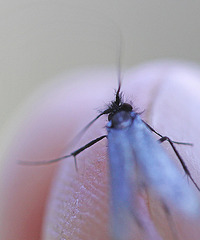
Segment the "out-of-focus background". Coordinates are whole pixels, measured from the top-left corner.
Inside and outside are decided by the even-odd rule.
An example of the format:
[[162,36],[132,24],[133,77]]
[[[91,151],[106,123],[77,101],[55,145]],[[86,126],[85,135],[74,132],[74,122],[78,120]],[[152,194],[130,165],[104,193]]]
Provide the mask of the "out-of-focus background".
[[126,0],[108,0],[104,1],[88,0],[83,1],[79,0],[70,1],[64,0],[9,0],[0,2],[0,64],[1,68],[0,73],[0,107],[1,111],[0,118],[0,137],[2,143],[6,133],[5,130],[8,126],[9,119],[12,119],[16,111],[40,85],[48,82],[58,75],[64,72],[89,66],[112,67],[116,66],[117,56],[119,49],[119,43],[120,30],[123,37],[123,57],[122,62],[124,67],[130,67],[138,64],[157,59],[174,59],[198,62],[200,61],[200,16],[199,12],[200,6],[200,2],[196,0],[169,1],[151,0],[146,1]]

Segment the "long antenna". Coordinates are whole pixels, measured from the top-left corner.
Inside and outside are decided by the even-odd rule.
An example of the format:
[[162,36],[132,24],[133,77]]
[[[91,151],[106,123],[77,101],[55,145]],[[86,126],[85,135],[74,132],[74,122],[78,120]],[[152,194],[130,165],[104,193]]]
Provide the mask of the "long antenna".
[[118,86],[121,86],[121,82],[122,78],[121,73],[122,72],[121,69],[122,65],[121,67],[122,53],[122,34],[120,30],[119,40],[119,44],[118,57],[118,62],[117,66],[118,72],[117,70],[118,74]]
[[[68,155],[63,156],[59,158],[45,161],[36,161],[32,162],[28,161],[18,161],[19,164],[26,165],[43,165],[52,163],[57,162],[64,159],[74,156],[75,164],[77,170],[76,157],[76,155],[80,152],[89,147],[100,140],[106,137],[106,135],[104,135],[94,140],[87,144],[83,147],[72,153]],[[121,101],[120,94],[122,77],[121,74],[121,68],[122,48],[122,34],[119,28],[119,46],[117,47],[118,49],[117,68],[118,88],[117,92],[116,93],[116,98],[115,102],[118,106],[119,105]],[[72,140],[68,145],[69,146],[80,139],[80,138],[94,122],[98,119],[103,115],[108,114],[113,110],[109,108],[105,110],[98,115],[83,128]]]
[[98,119],[103,115],[110,113],[108,112],[110,111],[106,110],[101,113],[86,125],[76,136],[72,139],[68,145],[69,146],[73,145],[73,144],[79,140],[91,125]]
[[117,68],[118,85],[118,89],[116,93],[116,104],[119,105],[120,101],[120,93],[121,87],[122,75],[122,71],[121,67],[122,68],[121,64],[122,58],[122,34],[120,30],[119,31],[119,40],[118,53]]
[[[118,84],[118,88],[116,94],[116,101],[115,101],[118,106],[121,101],[120,100],[121,83],[122,79],[122,63],[121,65],[122,57],[122,42],[123,42],[121,30],[119,29],[118,28],[119,34],[119,38],[118,47],[117,68],[117,72]],[[70,145],[71,145],[75,142],[80,139],[80,138],[87,130],[97,119],[103,115],[108,114],[110,113],[108,109],[101,113],[86,125],[73,139],[69,144]]]

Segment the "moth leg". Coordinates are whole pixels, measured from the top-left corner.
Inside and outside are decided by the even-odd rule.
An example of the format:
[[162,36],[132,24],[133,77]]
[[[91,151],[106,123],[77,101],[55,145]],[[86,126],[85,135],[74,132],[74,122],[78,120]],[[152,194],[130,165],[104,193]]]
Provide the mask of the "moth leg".
[[[155,130],[148,124],[144,121],[142,120],[145,125],[153,132],[157,135],[161,137],[161,138],[165,137],[159,133]],[[186,145],[193,146],[193,144],[191,143],[181,142],[170,140],[171,142],[177,144]],[[169,137],[168,139],[166,139],[168,142]]]
[[163,210],[165,213],[165,215],[167,219],[169,226],[169,227],[171,230],[173,239],[176,240],[180,239],[179,238],[177,234],[176,227],[175,229],[175,224],[173,220],[173,218],[171,214],[171,212],[169,208],[165,202],[161,200],[161,205],[162,203]]
[[56,159],[44,161],[18,161],[19,164],[26,165],[36,165],[34,166],[38,165],[42,165],[54,163],[70,157],[73,156],[74,158],[75,166],[76,170],[78,170],[77,166],[76,157],[77,155],[86,149],[90,147],[104,138],[108,136],[107,135],[103,135],[103,136],[97,138],[91,141],[82,147],[72,152],[71,154],[67,155],[64,156]]
[[177,150],[174,145],[174,142],[169,138],[165,136],[163,137],[161,137],[158,141],[161,143],[165,141],[168,141],[170,144],[175,153],[179,160],[186,174],[191,180],[197,189],[200,191],[200,188],[199,187],[193,178],[191,174],[184,161]]
[[82,152],[83,151],[90,147],[96,143],[100,141],[106,137],[107,137],[107,135],[103,135],[103,136],[97,138],[91,141],[82,147],[76,150],[69,155],[74,157],[74,160],[76,171],[78,171],[77,163],[76,158],[76,156]]

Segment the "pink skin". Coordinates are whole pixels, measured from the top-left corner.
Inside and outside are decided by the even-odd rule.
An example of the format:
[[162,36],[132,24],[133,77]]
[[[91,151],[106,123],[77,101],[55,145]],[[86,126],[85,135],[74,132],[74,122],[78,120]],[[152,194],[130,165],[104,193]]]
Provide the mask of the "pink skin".
[[[64,150],[74,135],[96,115],[95,109],[102,106],[114,98],[113,90],[116,86],[116,78],[113,72],[99,71],[77,73],[67,78],[71,81],[59,81],[40,95],[37,101],[28,108],[28,114],[17,134],[8,148],[1,182],[0,221],[0,231],[1,239],[18,240],[32,240],[79,239],[86,240],[93,239],[97,240],[110,239],[108,234],[109,228],[108,220],[109,214],[108,207],[109,188],[106,147],[108,143],[106,139],[77,156],[79,172],[75,172],[73,158],[69,158],[59,163],[45,166],[23,166],[16,164],[17,160],[46,160],[55,158],[66,154]],[[199,158],[200,154],[199,141],[200,129],[199,125],[200,119],[200,72],[194,67],[167,62],[146,65],[130,71],[124,76],[122,90],[128,102],[133,101],[133,105],[139,108],[139,111],[144,111],[142,118],[162,134],[169,136],[176,141],[186,141],[194,143],[194,147],[184,146],[176,146],[196,181],[200,185],[199,175],[200,169]],[[172,239],[171,230],[159,202],[150,196],[147,191],[140,196],[140,215],[146,226],[148,237],[134,224],[133,229],[133,235],[131,239]],[[184,217],[175,211],[172,205],[173,221],[175,222],[178,236],[183,240],[189,239],[198,240],[200,233],[198,221]],[[101,118],[85,134],[76,145],[67,150],[67,154],[93,139],[105,134],[106,117]],[[178,162],[168,144],[163,144],[174,160]],[[161,234],[161,238],[155,229]]]

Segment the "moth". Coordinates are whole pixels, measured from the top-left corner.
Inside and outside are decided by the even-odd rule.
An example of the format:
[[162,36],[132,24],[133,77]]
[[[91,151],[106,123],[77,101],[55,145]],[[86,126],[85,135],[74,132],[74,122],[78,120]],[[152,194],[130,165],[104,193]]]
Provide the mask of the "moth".
[[[121,81],[119,77],[118,84],[118,88],[115,95],[115,100],[108,105],[107,109],[103,111],[84,128],[81,134],[89,128],[91,124],[103,115],[108,115],[107,134],[99,137],[91,141],[82,147],[74,151],[70,154],[53,160],[36,162],[20,162],[21,164],[32,165],[41,165],[53,163],[74,156],[76,169],[77,167],[76,156],[86,149],[103,139],[107,138],[108,142],[109,174],[110,172],[110,208],[111,236],[112,240],[129,240],[129,234],[131,231],[131,227],[129,223],[129,219],[134,219],[137,224],[145,231],[142,220],[138,213],[137,198],[137,193],[143,188],[147,188],[154,192],[162,203],[167,214],[169,214],[168,207],[170,203],[185,214],[195,216],[199,211],[199,201],[196,195],[183,177],[181,172],[179,171],[174,163],[162,148],[161,143],[165,141],[169,142],[181,164],[186,174],[191,180],[200,192],[200,189],[192,176],[184,161],[177,150],[175,144],[191,145],[190,143],[176,142],[165,136],[163,136],[156,131],[140,117],[140,113],[137,113],[130,104],[123,101],[121,89]],[[160,137],[158,141],[151,135],[154,133]]]

